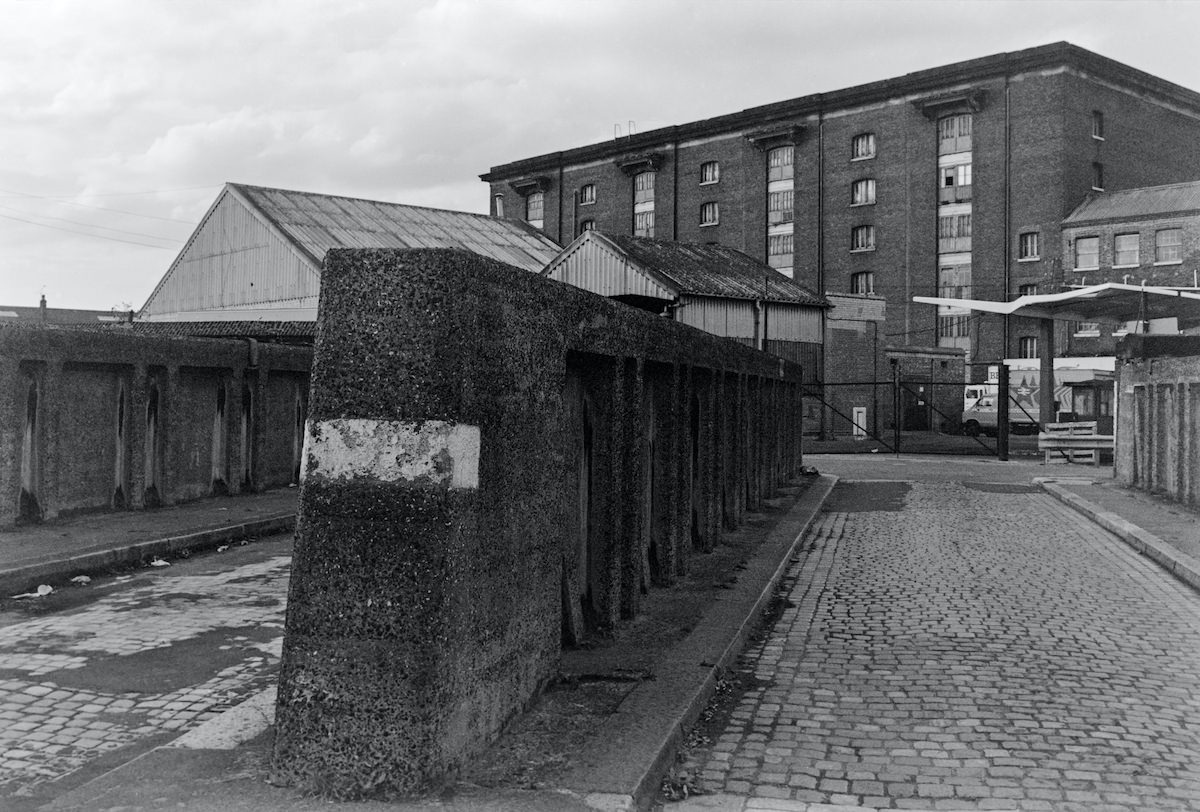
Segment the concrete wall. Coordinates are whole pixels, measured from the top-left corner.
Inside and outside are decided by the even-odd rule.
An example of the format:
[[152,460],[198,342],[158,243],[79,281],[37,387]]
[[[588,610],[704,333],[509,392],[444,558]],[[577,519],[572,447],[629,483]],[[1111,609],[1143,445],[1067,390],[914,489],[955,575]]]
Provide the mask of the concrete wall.
[[[268,396],[280,376],[306,391],[311,349],[260,345],[252,362],[247,342],[154,338],[133,335],[119,327],[96,330],[14,327],[0,331],[0,448],[0,527],[91,510],[154,507],[214,494],[256,490],[293,482],[299,456],[292,438],[276,434],[295,425],[294,404],[284,409]],[[243,402],[250,400],[247,438],[241,439]],[[284,454],[289,465],[266,464]],[[243,475],[250,457],[264,462],[250,462],[248,478]]]
[[555,673],[561,647],[637,614],[649,590],[679,578],[693,552],[711,549],[721,530],[797,471],[800,461],[800,368],[783,360],[567,286],[459,251],[338,251],[326,256],[299,519],[280,681],[273,769],[276,780],[341,796],[427,790],[494,737]]
[[1195,337],[1155,336],[1128,336],[1118,344],[1116,438],[1114,464],[1116,477],[1123,485],[1161,494],[1193,508],[1200,507],[1200,339]]

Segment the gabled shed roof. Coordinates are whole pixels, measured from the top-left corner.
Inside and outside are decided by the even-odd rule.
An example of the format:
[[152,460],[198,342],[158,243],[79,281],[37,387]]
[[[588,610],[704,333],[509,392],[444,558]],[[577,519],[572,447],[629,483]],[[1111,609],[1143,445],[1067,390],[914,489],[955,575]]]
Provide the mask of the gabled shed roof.
[[534,272],[540,271],[561,248],[552,240],[525,222],[496,218],[488,215],[231,183],[227,186],[237,191],[267,219],[308,254],[319,267],[330,248],[461,248]]
[[227,183],[141,309],[140,320],[185,321],[287,321],[315,319],[320,271],[326,252],[334,248],[460,248],[532,272],[539,272],[561,250],[557,243],[524,222],[478,214],[320,194]]
[[1103,221],[1129,220],[1185,214],[1194,214],[1200,212],[1200,180],[1160,186],[1144,187],[1092,195],[1083,201],[1063,222],[1063,226],[1073,226]]
[[567,247],[546,268],[545,275],[557,278],[554,270],[578,251],[591,249],[611,252],[627,262],[673,296],[686,295],[793,303],[822,307],[829,305],[825,299],[767,265],[735,249],[715,244],[693,244],[587,231]]

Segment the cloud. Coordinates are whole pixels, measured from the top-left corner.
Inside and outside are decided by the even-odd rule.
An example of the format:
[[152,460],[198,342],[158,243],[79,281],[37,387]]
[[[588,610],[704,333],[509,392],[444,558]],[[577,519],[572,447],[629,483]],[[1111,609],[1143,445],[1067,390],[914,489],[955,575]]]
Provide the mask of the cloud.
[[[816,92],[833,90],[961,60],[1066,39],[1176,82],[1200,88],[1200,69],[1188,55],[1200,20],[1200,4],[1038,2],[1036,29],[1024,24],[1032,6],[1019,2],[814,2],[686,0],[404,0],[242,0],[222,3],[176,0],[170,3],[0,0],[0,156],[0,205],[20,207],[42,226],[2,221],[0,252],[7,262],[0,298],[28,302],[42,284],[54,287],[56,302],[84,307],[113,298],[142,301],[173,257],[175,249],[162,251],[72,234],[47,217],[68,217],[183,243],[189,227],[153,218],[199,219],[226,180],[478,211],[486,210],[487,189],[476,177],[494,165],[611,138],[615,124],[644,131]],[[12,190],[134,213],[119,214],[6,194]]]

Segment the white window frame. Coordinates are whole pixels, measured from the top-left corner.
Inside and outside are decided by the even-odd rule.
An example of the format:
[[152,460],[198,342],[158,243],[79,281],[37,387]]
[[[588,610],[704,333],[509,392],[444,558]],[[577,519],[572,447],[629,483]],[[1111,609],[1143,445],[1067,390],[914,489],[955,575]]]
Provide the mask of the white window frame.
[[1038,358],[1038,341],[1036,336],[1021,336],[1018,340],[1018,352],[1017,354],[1019,358]]
[[[1140,266],[1140,234],[1136,232],[1121,232],[1113,235],[1113,268],[1131,268]],[[1133,238],[1133,247],[1132,251],[1133,255],[1132,261],[1121,262],[1121,253],[1129,253],[1128,249],[1123,250],[1119,248],[1119,241],[1124,237]]]
[[[525,219],[530,225],[540,229],[544,227],[544,216],[545,196],[543,192],[539,191],[534,191],[527,195],[525,199]],[[536,201],[538,212],[538,216],[533,216],[533,205]]]
[[1104,169],[1103,162],[1092,162],[1092,185],[1091,187],[1093,191],[1104,191],[1105,186]]
[[1025,262],[1036,261],[1040,259],[1040,232],[1037,231],[1021,232],[1018,238],[1018,262]]
[[1105,141],[1105,130],[1104,115],[1102,111],[1096,110],[1092,110],[1092,137],[1096,140],[1101,141]]
[[876,183],[874,178],[864,178],[853,181],[851,185],[851,206],[860,206],[875,205],[876,201]]
[[[767,234],[767,263],[770,267],[786,272],[790,277],[792,269],[794,254],[794,231],[790,223],[782,226],[773,227]],[[773,251],[773,249],[784,248],[788,251]]]
[[1018,286],[1018,296],[1037,295],[1038,289],[1038,283],[1026,283]]
[[596,202],[596,185],[588,183],[580,187],[580,196],[579,205],[594,205]]
[[[850,249],[851,253],[861,253],[876,251],[876,245],[875,228],[873,224],[864,224],[852,227]],[[865,239],[861,240],[858,238],[861,234]]]
[[[1099,263],[1100,257],[1100,240],[1099,236],[1086,236],[1084,237],[1076,237],[1073,249],[1073,271],[1081,271],[1096,270],[1100,267]],[[1081,265],[1080,260],[1082,253],[1080,250],[1080,244],[1084,242],[1090,243],[1095,242],[1095,265]],[[1088,252],[1089,255],[1093,252]]]
[[493,196],[494,216],[498,218],[505,218],[504,194],[496,194]]
[[[1169,227],[1156,230],[1155,235],[1155,260],[1154,265],[1174,265],[1183,263],[1182,236],[1182,227]],[[1169,243],[1162,243],[1161,236],[1172,233],[1177,234],[1179,238],[1177,242]],[[1175,249],[1176,257],[1169,259],[1162,259],[1164,248]]]
[[788,145],[770,149],[767,154],[768,181],[792,180],[794,176],[794,146]]
[[717,184],[720,179],[720,167],[718,161],[705,161],[700,166],[700,185],[708,185]]
[[873,271],[862,271],[851,274],[850,283],[850,293],[856,295],[874,295],[874,275]]
[[699,226],[704,227],[715,226],[719,224],[719,204],[715,201],[709,201],[701,204],[700,221]]
[[[876,157],[876,145],[874,132],[859,133],[851,138],[851,160],[856,161],[869,160]],[[860,145],[865,145],[865,149],[860,149]]]

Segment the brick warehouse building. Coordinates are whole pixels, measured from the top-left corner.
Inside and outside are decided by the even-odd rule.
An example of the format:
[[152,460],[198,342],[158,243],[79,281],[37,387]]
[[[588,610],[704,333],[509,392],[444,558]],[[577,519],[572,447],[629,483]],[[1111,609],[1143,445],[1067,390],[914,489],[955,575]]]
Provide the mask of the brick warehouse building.
[[851,88],[808,96],[496,166],[480,177],[490,184],[492,214],[528,221],[563,245],[588,228],[681,241],[725,243],[769,264],[814,290],[827,293],[875,293],[887,299],[886,341],[894,345],[964,348],[972,378],[982,378],[986,364],[1017,355],[1028,329],[1018,320],[914,305],[915,294],[998,299],[1058,289],[1072,274],[1063,264],[1061,223],[1090,193],[1200,179],[1200,94],[1069,44],[1059,43],[935,68]]

